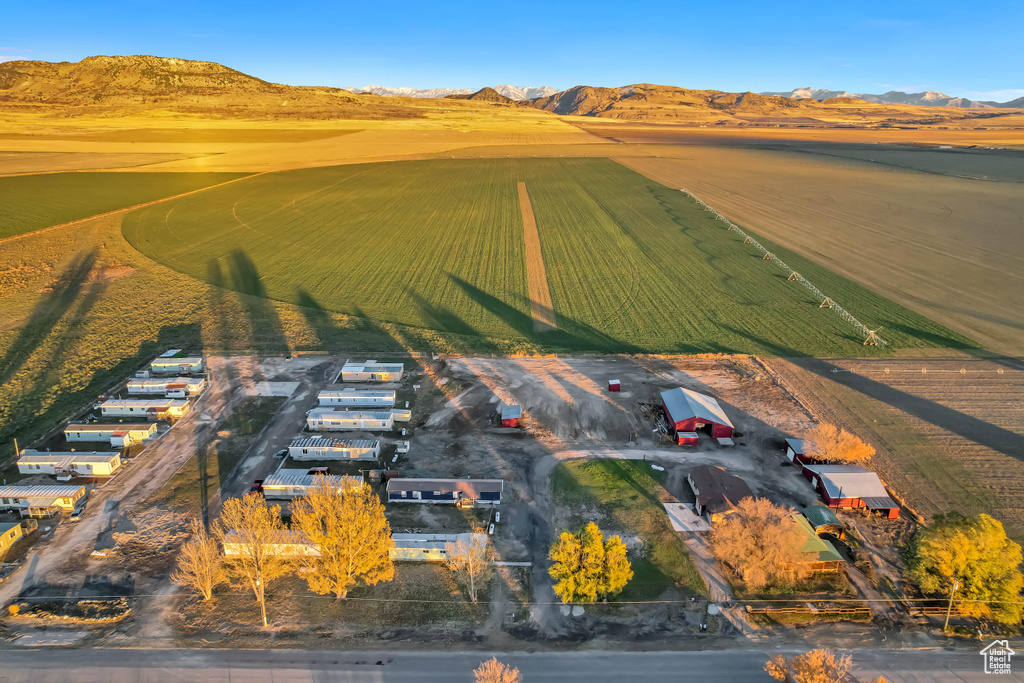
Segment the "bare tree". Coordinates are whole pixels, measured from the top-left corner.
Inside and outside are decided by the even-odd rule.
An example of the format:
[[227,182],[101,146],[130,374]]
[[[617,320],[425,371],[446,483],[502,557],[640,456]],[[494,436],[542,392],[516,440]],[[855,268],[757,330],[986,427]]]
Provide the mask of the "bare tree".
[[815,649],[788,660],[780,654],[765,664],[765,670],[776,680],[788,683],[841,683],[846,680],[852,669],[852,658],[848,655],[838,655],[826,649]]
[[738,502],[735,512],[716,524],[712,536],[714,550],[719,559],[733,569],[742,578],[748,589],[756,590],[770,584],[777,585],[788,584],[807,575],[802,560],[802,539],[791,517],[791,511],[763,498],[747,498]]
[[453,573],[460,577],[463,583],[468,586],[469,594],[472,601],[476,603],[478,598],[477,586],[486,582],[493,575],[493,550],[490,545],[488,537],[483,529],[475,528],[473,537],[468,542],[464,536],[460,536],[454,544],[450,542],[445,545],[447,557],[445,564]]
[[474,671],[474,683],[522,683],[522,678],[519,670],[511,666],[499,662],[496,658],[492,657],[493,658],[484,662]]
[[333,593],[338,599],[347,598],[348,591],[359,582],[369,585],[392,580],[395,570],[389,553],[393,545],[390,526],[379,498],[368,486],[344,487],[340,478],[320,476],[313,488],[293,505],[292,526],[303,533],[320,552],[303,557],[302,563],[311,570],[306,577],[310,589],[319,594]]
[[203,596],[204,602],[211,599],[214,588],[226,579],[223,560],[220,549],[220,528],[215,522],[208,531],[199,520],[193,519],[190,526],[191,538],[180,550],[177,567],[170,577],[171,581],[180,586],[191,589]]
[[806,435],[806,439],[811,443],[809,454],[817,460],[825,462],[852,464],[861,464],[867,461],[876,454],[875,449],[858,437],[847,431],[827,423],[821,423],[813,429]]
[[220,518],[226,540],[230,540],[235,551],[226,564],[228,574],[236,583],[251,589],[260,607],[263,626],[268,626],[266,610],[266,587],[274,580],[288,573],[291,568],[287,559],[281,555],[280,546],[282,539],[283,526],[278,505],[269,506],[260,495],[247,495],[240,498],[230,499],[224,503]]

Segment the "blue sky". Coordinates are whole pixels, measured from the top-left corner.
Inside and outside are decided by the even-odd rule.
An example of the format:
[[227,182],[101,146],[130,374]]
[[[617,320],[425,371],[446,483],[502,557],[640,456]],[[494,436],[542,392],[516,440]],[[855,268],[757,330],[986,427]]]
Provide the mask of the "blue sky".
[[684,1],[590,2],[409,2],[388,0],[355,3],[273,2],[106,2],[0,2],[0,59],[78,60],[94,54],[150,54],[216,61],[267,80],[292,84],[345,86],[478,87],[503,83],[552,86],[561,89],[580,84],[614,86],[643,82],[735,91],[785,90],[806,86],[863,92],[940,90],[948,94],[985,99],[1010,99],[1024,95],[1024,4],[1021,0],[980,2],[834,2],[690,2]]

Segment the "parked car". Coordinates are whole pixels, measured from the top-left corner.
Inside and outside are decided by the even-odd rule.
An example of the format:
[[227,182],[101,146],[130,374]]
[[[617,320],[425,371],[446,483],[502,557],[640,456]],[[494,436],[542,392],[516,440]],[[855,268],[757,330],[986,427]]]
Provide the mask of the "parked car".
[[282,449],[275,453],[275,457],[278,458],[284,458],[288,453],[288,449]]
[[254,481],[254,482],[247,493],[251,495],[258,494],[263,494],[263,487],[264,479],[259,479]]

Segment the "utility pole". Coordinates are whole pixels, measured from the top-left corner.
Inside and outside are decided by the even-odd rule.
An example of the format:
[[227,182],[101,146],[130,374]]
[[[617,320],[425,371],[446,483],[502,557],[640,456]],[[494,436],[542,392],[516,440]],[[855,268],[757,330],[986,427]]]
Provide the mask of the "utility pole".
[[948,629],[948,624],[951,613],[951,610],[955,593],[959,586],[959,582],[958,579],[954,578],[950,595],[943,631],[946,633]]

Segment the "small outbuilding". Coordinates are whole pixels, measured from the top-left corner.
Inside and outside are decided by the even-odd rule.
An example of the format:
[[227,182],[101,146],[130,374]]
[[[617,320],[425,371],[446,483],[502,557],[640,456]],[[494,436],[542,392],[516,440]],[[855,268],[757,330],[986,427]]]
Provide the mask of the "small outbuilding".
[[380,456],[381,445],[379,440],[343,440],[326,437],[298,438],[289,443],[288,454],[294,461],[322,460],[339,460],[376,462]]
[[522,408],[518,405],[503,405],[500,409],[500,418],[502,427],[511,428],[519,427],[522,416]]
[[833,510],[823,505],[817,504],[813,504],[805,507],[802,512],[803,515],[814,530],[819,535],[828,534],[839,540],[844,540],[846,533],[845,525],[839,519]]
[[368,360],[362,363],[352,362],[345,362],[340,375],[341,382],[399,382],[404,374],[404,363],[390,363]]
[[882,513],[891,520],[899,517],[900,507],[891,497],[878,476],[873,472],[857,465],[828,465],[812,464],[804,466],[803,474],[812,483],[826,505],[832,508],[864,508]]
[[392,390],[358,390],[353,387],[340,390],[328,390],[320,391],[318,395],[319,405],[324,407],[335,406],[350,408],[371,408],[378,407],[389,408],[394,406],[396,402],[396,392]]
[[789,460],[795,464],[805,464],[814,462],[813,453],[814,446],[813,442],[800,439],[785,438],[786,448],[786,455]]
[[487,535],[479,533],[445,534],[424,533],[393,533],[392,538],[394,545],[388,552],[393,561],[441,562],[448,560],[448,544],[456,545],[460,539],[472,547],[485,547],[487,542]]
[[699,443],[699,436],[696,432],[688,431],[676,432],[676,441],[679,446],[697,446]]
[[608,392],[620,392],[621,388],[621,381],[617,379],[613,379],[608,381]]
[[715,398],[685,388],[675,388],[661,393],[663,408],[669,423],[675,432],[691,432],[709,426],[711,430],[711,436],[715,438],[730,438],[733,434],[734,426]]
[[390,503],[468,504],[477,507],[487,507],[500,505],[504,482],[499,479],[439,479],[393,478],[387,481],[387,498]]
[[390,411],[384,412],[342,411],[325,408],[315,408],[307,414],[307,428],[311,431],[391,431],[394,427],[394,416]]
[[717,522],[735,511],[736,506],[742,499],[755,496],[743,479],[727,472],[721,467],[709,465],[700,465],[689,470],[687,480],[696,498],[695,510],[698,515],[703,515],[713,522]]
[[23,535],[24,530],[21,524],[17,522],[11,523],[0,523],[0,562],[4,559],[8,551]]
[[120,451],[104,452],[82,452],[74,451],[44,452],[27,450],[22,453],[17,462],[19,473],[26,474],[47,474],[57,476],[82,476],[86,477],[109,476],[119,469],[122,463]]

